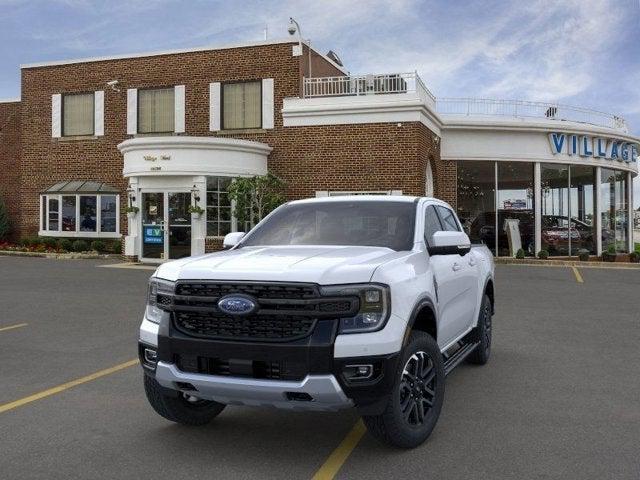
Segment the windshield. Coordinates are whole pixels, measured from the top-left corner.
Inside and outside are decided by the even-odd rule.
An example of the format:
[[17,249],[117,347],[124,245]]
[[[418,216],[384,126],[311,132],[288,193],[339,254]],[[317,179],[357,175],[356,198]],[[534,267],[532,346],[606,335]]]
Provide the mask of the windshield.
[[375,201],[338,201],[334,202],[291,204],[281,207],[270,216],[266,222],[251,232],[241,244],[241,246],[311,245],[373,246],[386,247],[397,251],[410,250],[413,246],[415,211],[417,205],[413,202]]

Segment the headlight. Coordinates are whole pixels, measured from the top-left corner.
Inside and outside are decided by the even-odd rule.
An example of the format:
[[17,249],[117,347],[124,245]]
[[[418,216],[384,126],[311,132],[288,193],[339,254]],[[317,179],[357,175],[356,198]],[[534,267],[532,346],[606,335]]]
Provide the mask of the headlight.
[[146,318],[150,321],[158,323],[162,320],[163,316],[167,315],[167,312],[170,308],[173,302],[173,297],[176,283],[152,277],[149,282],[148,294],[146,310]]
[[351,296],[358,297],[359,301],[359,310],[355,316],[340,319],[339,333],[361,333],[375,331],[383,328],[389,316],[390,310],[390,292],[387,286],[375,284],[352,284],[348,285],[341,285],[321,287],[321,293],[325,296]]

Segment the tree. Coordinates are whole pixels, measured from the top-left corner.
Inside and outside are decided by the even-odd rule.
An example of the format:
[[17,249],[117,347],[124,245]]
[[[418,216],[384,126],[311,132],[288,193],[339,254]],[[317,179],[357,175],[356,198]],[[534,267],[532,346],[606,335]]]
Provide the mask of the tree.
[[0,197],[0,240],[5,240],[9,234],[11,229],[11,226],[7,211],[6,205],[2,197]]
[[273,174],[269,173],[267,175],[250,177],[238,177],[233,180],[228,188],[228,194],[233,203],[233,213],[240,225],[247,225],[251,228],[277,207],[285,202],[284,190],[285,182]]

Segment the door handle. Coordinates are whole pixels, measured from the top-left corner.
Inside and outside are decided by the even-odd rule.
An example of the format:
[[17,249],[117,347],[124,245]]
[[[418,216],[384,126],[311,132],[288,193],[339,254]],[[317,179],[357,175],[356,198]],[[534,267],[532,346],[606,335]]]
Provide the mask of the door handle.
[[461,267],[458,263],[454,263],[452,267],[452,270],[454,271],[458,271],[462,268]]

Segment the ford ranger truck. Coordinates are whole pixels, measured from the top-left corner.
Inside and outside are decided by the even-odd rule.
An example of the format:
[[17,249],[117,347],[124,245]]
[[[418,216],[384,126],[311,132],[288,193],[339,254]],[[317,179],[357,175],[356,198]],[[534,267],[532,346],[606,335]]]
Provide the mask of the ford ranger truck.
[[205,425],[231,404],[324,412],[356,407],[371,434],[387,444],[411,449],[425,441],[437,422],[444,399],[446,375],[465,359],[475,364],[485,364],[490,356],[494,299],[494,265],[491,253],[485,246],[472,246],[451,206],[437,199],[400,196],[349,196],[292,201],[277,208],[246,235],[237,231],[224,237],[225,251],[168,262],[160,265],[149,281],[147,305],[139,336],[139,354],[144,373],[144,386],[148,400],[157,413],[173,422],[189,425]]

